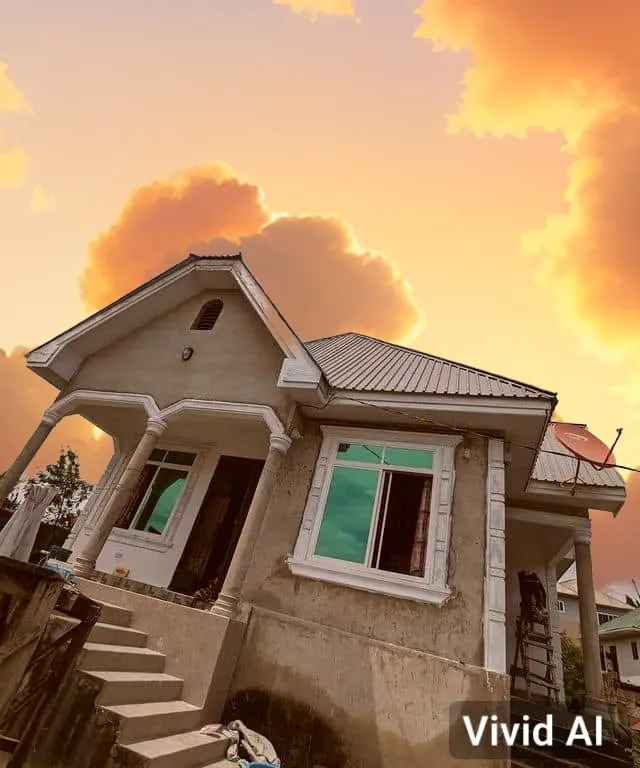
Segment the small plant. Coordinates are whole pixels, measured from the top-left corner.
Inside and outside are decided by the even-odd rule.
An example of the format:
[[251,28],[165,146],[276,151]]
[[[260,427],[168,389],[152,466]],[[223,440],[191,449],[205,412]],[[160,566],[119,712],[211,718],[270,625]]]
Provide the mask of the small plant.
[[584,709],[585,691],[583,658],[581,649],[566,633],[562,633],[561,638],[561,648],[564,678],[564,684],[566,704],[568,709],[575,712],[580,712]]

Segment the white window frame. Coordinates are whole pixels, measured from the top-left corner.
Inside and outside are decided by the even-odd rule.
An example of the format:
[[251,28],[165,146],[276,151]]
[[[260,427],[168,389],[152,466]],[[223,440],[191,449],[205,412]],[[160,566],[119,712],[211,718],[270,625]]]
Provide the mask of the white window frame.
[[562,599],[558,599],[557,602],[557,612],[561,614],[567,613],[566,612],[566,604],[564,600]]
[[[199,477],[203,460],[203,450],[201,446],[177,442],[158,444],[154,450],[171,451],[177,451],[195,455],[195,460],[190,466],[169,464],[148,460],[145,465],[151,463],[158,466],[187,470],[188,472],[185,485],[173,508],[165,526],[163,533],[159,535],[130,527],[125,529],[113,527],[108,540],[147,549],[165,552],[172,546],[175,529],[183,515],[192,493],[194,485]],[[150,487],[145,494],[140,506],[142,507],[149,493]],[[140,507],[132,523],[139,513]]]
[[[463,440],[462,436],[404,432],[385,430],[322,426],[323,440],[293,556],[287,558],[288,566],[294,575],[422,602],[443,604],[451,594],[448,579],[452,503],[455,478],[454,462],[456,446]],[[382,571],[357,564],[318,556],[314,553],[340,443],[383,445],[387,447],[433,451],[433,468],[419,473],[432,476],[432,482],[425,571],[424,577],[419,577]],[[367,464],[370,470],[376,465]]]

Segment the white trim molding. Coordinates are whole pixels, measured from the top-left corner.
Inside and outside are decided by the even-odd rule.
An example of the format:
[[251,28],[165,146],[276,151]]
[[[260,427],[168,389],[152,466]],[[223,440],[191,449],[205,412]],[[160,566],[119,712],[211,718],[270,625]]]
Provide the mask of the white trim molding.
[[492,438],[488,443],[488,463],[486,497],[486,546],[485,569],[484,610],[484,665],[487,670],[502,674],[507,673],[506,629],[506,570],[505,537],[505,476],[504,441]]
[[507,512],[508,519],[516,521],[538,525],[563,528],[573,532],[574,537],[581,534],[585,535],[589,533],[591,529],[590,519],[581,517],[530,509],[516,508],[510,507]]
[[195,414],[212,413],[222,413],[244,418],[263,420],[272,435],[286,436],[286,430],[274,410],[269,406],[258,404],[192,399],[183,399],[167,407],[158,414],[160,418],[167,421],[180,414],[187,413]]
[[144,409],[149,419],[155,421],[160,420],[160,411],[153,397],[146,394],[89,390],[82,389],[73,391],[59,399],[46,412],[59,419],[77,412],[78,407],[82,405],[101,405],[113,407],[140,407]]
[[[324,437],[293,555],[286,560],[293,575],[418,601],[441,604],[452,594],[448,584],[448,567],[451,525],[451,513],[455,477],[454,460],[456,447],[463,439],[458,435],[422,434],[392,430],[321,426]],[[394,448],[410,448],[433,452],[433,467],[429,469],[415,471],[432,477],[431,500],[424,577],[392,573],[359,564],[315,555],[315,548],[340,444],[345,442],[376,444]],[[382,465],[356,463],[364,468],[381,470]]]

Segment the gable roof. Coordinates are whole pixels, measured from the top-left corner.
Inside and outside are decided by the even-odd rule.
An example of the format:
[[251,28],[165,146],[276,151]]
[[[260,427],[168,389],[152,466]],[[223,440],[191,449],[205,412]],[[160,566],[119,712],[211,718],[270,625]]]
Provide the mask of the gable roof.
[[[633,610],[628,604],[612,595],[597,590],[595,591],[596,605],[599,607],[605,607],[628,611]],[[577,582],[573,581],[560,582],[557,586],[557,593],[559,597],[563,597],[578,598],[578,591]]]
[[601,635],[616,632],[632,632],[636,631],[640,632],[640,608],[637,608],[624,615],[616,618],[601,625],[599,634]]
[[[557,439],[550,426],[546,432],[532,474],[532,479],[547,482],[573,485],[578,463],[576,456]],[[578,484],[583,486],[614,488],[624,488],[625,484],[621,474],[615,468],[606,468],[599,470],[586,461],[580,461],[578,477]]]
[[465,396],[554,399],[556,394],[517,381],[429,354],[380,340],[358,333],[350,332],[306,342],[306,347],[323,371],[330,386],[337,389],[364,392],[378,392],[404,394],[458,395]]
[[229,256],[198,256],[193,254],[94,314],[25,355],[29,367],[59,389],[70,380],[85,358],[117,340],[135,328],[154,319],[180,303],[205,290],[225,288],[239,288],[282,350],[285,357],[278,382],[278,386],[312,390],[324,385],[322,372],[306,348],[245,265],[240,254]]

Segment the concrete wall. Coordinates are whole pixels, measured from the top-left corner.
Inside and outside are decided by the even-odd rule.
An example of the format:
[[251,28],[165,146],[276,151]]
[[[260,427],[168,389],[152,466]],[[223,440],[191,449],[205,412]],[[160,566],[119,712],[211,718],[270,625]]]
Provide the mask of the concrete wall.
[[[192,398],[267,404],[283,412],[287,402],[286,394],[276,386],[284,355],[248,302],[240,291],[219,292],[204,292],[87,359],[71,381],[66,391],[85,389],[143,393],[152,395],[161,409],[183,398]],[[212,331],[194,331],[188,330],[205,301],[217,297],[224,301],[223,311]],[[190,346],[195,350],[192,359],[185,363],[181,357],[184,346]]]
[[[284,765],[300,768],[392,768],[399,766],[432,766],[453,768],[461,763],[449,754],[449,708],[455,702],[506,699],[509,679],[446,658],[316,623],[258,609],[254,610],[223,720],[238,717],[270,737]],[[469,759],[464,762],[471,767],[496,768],[500,762]],[[402,611],[399,605],[397,619],[402,622]]]
[[[459,445],[456,454],[452,517],[451,554],[449,560],[449,576],[454,595],[446,604],[440,607],[302,578],[294,578],[284,560],[294,549],[321,442],[320,429],[307,422],[303,439],[296,441],[288,453],[280,480],[271,500],[245,587],[245,598],[256,605],[294,617],[316,621],[327,626],[433,653],[443,654],[451,659],[481,666],[483,662],[483,603],[485,567],[487,446],[484,440],[470,440]],[[470,459],[463,459],[463,449],[469,447]]]
[[[324,733],[315,755],[303,757],[285,753],[285,765],[374,768],[402,764],[426,765],[437,758],[438,767],[449,765],[447,733],[448,706],[458,701],[502,695],[506,685],[505,678],[490,676],[478,669],[483,663],[483,600],[485,559],[487,443],[480,439],[469,440],[457,447],[449,580],[455,594],[441,607],[292,576],[285,561],[296,541],[321,442],[320,429],[307,422],[304,437],[293,445],[269,507],[246,583],[244,598],[255,606],[247,639],[236,670],[229,711],[245,712],[256,728],[267,711],[280,711],[284,718],[304,718],[295,724],[295,740],[310,744],[314,733]],[[470,448],[470,458],[463,458],[463,449]],[[281,743],[287,743],[280,725]]]
[[558,599],[563,601],[565,605],[565,613],[558,613],[559,623],[561,631],[566,633],[570,637],[579,644],[581,643],[580,620],[579,611],[579,603],[577,598],[562,595],[558,594]]

